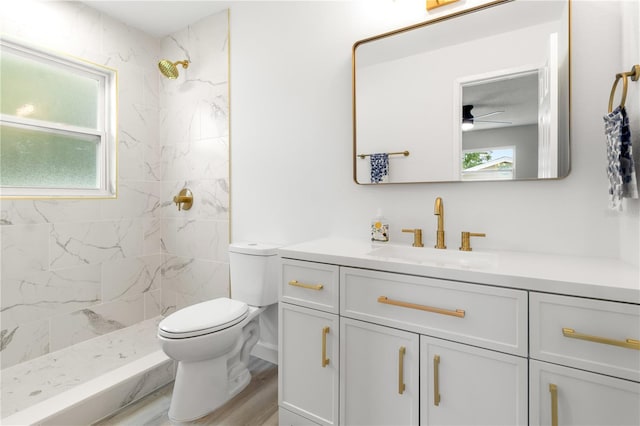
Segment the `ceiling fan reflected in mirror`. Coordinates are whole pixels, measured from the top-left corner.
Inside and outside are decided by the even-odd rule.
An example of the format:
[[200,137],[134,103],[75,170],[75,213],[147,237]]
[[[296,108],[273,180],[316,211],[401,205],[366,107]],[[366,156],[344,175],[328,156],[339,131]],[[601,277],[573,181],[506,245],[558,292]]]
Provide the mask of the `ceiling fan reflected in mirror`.
[[506,112],[502,110],[495,111],[488,113],[480,115],[474,116],[470,111],[475,107],[472,105],[463,105],[462,112],[462,123],[461,125],[462,131],[467,131],[473,129],[475,123],[484,123],[507,124],[513,124],[510,122],[506,121],[486,120],[482,120],[484,118],[499,114]]

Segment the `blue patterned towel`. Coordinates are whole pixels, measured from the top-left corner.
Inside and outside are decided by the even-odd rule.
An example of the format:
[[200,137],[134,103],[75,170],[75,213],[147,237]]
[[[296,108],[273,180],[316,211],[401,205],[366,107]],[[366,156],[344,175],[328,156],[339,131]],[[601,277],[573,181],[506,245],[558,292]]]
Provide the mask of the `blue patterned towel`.
[[371,183],[385,183],[389,181],[389,158],[387,153],[376,153],[370,155],[371,175]]
[[638,198],[638,191],[632,149],[631,137],[628,117],[624,107],[618,107],[613,111],[604,116],[605,128],[605,133],[607,140],[607,154],[608,164],[607,169],[609,180],[610,208],[617,210],[621,210],[622,206],[622,198]]

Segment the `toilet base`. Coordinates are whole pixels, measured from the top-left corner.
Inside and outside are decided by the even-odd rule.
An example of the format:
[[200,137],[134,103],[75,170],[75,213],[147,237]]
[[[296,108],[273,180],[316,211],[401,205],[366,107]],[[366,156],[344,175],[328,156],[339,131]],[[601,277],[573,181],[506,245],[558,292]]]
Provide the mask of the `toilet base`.
[[179,363],[168,415],[171,421],[182,422],[191,421],[202,417],[212,412],[227,402],[241,391],[250,383],[251,375],[247,368],[238,366],[236,377],[227,379],[228,368],[226,358],[221,358],[191,363]]
[[225,356],[194,362],[179,361],[168,415],[171,421],[178,422],[185,422],[198,419],[214,411],[243,390],[251,382],[251,375],[247,367],[251,350],[257,342],[259,337],[259,325],[255,313],[251,316],[251,320],[242,330],[242,336],[238,340],[235,347]]

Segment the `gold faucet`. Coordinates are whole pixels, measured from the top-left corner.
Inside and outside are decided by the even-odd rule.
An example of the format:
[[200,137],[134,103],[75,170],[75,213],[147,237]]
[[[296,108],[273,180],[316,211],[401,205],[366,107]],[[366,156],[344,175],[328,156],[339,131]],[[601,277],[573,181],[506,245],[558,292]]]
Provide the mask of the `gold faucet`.
[[446,249],[445,241],[444,220],[444,211],[442,199],[441,197],[437,197],[435,201],[434,210],[434,215],[438,215],[437,232],[437,241],[435,247],[437,249]]
[[402,229],[402,232],[414,233],[414,241],[412,245],[414,247],[424,247],[424,245],[422,241],[422,229]]

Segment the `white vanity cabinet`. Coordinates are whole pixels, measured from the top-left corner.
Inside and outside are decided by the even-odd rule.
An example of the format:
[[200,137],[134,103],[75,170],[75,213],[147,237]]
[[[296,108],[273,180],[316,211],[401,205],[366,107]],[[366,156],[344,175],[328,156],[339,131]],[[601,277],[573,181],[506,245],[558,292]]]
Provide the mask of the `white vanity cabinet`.
[[[328,239],[285,248],[281,252],[283,274],[280,304],[280,422],[289,425],[498,425],[640,425],[640,300],[635,272],[631,270],[616,288],[604,285],[606,264],[592,266],[593,261],[548,257],[501,254],[500,267],[470,268],[439,267],[372,257],[370,245]],[[328,366],[322,366],[323,353],[331,359]],[[568,263],[580,266],[571,270]],[[322,334],[326,326],[332,331]]]
[[603,426],[636,426],[640,424],[640,384],[634,382],[550,363],[530,360],[530,425],[575,426]]
[[419,425],[419,338],[417,334],[347,318],[341,318],[341,338],[340,353],[341,359],[340,396],[340,425]]
[[283,259],[279,311],[279,389],[280,425],[338,425],[339,383],[339,336],[340,330],[338,312],[338,266]]
[[640,305],[531,292],[530,299],[531,324],[530,405],[530,424],[535,425],[640,425]]
[[524,425],[528,424],[527,413],[528,398],[527,391],[527,359],[520,357],[430,337],[421,336],[420,384],[421,388],[421,425]]
[[[527,425],[527,294],[523,291],[482,286],[423,277],[344,267],[340,267],[341,360],[341,425],[371,424],[400,425],[458,425],[463,424],[486,425]],[[409,364],[400,375],[397,365],[398,347],[406,347],[405,357]],[[407,384],[403,395],[398,390],[399,377]],[[364,361],[367,355],[377,361],[370,365]]]

